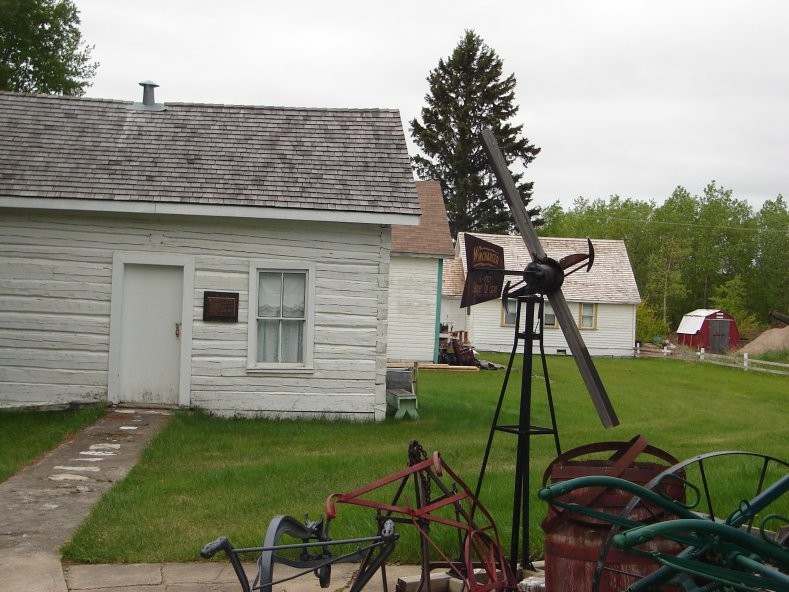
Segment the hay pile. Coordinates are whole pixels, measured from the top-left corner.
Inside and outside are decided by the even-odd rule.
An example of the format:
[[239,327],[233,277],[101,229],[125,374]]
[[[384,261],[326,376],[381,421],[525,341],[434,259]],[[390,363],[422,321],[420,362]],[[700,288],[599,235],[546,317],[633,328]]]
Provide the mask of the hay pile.
[[768,329],[741,349],[740,348],[739,353],[748,353],[749,355],[760,354],[775,351],[781,351],[789,349],[789,326],[784,327]]

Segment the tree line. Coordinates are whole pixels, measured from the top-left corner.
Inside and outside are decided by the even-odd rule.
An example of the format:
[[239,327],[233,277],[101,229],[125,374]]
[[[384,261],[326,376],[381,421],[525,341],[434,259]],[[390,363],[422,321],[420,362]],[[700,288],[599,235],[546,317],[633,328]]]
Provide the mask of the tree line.
[[680,185],[661,206],[653,202],[612,196],[608,199],[589,200],[579,197],[566,209],[557,202],[541,211],[545,222],[539,233],[546,236],[622,239],[625,243],[643,302],[638,311],[639,340],[649,341],[675,330],[684,314],[698,308],[714,308],[723,310],[734,316],[741,332],[748,337],[767,325],[769,311],[789,312],[789,209],[782,195],[767,201],[756,212],[745,200],[736,198],[731,190],[723,188],[713,181],[705,187],[702,195],[693,195]]
[[[718,308],[735,316],[742,334],[749,336],[767,323],[769,309],[789,312],[789,212],[783,196],[766,202],[757,213],[747,203],[713,181],[698,196],[679,186],[663,204],[613,196],[606,200],[578,199],[566,210],[558,202],[545,209],[531,207],[532,184],[524,181],[522,172],[515,175],[516,183],[534,224],[545,236],[620,239],[625,242],[643,302],[638,311],[638,337],[642,342],[664,337],[676,328],[684,314],[698,308]],[[501,58],[473,31],[467,29],[452,53],[427,76],[429,90],[419,119],[410,121],[411,135],[423,153],[411,158],[415,172],[421,178],[441,181],[452,237],[460,231],[500,233],[514,232],[513,222],[480,144],[479,131],[491,127],[509,163],[525,169],[541,151],[524,137],[522,126],[511,123],[518,110],[514,97],[515,76],[505,75]]]

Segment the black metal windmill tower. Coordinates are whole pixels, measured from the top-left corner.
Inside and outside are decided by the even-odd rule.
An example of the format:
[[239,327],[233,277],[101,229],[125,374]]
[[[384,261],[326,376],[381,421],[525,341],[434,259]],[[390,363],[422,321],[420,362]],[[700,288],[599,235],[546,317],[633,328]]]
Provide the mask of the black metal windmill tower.
[[[530,437],[539,434],[553,434],[558,454],[560,448],[542,341],[542,298],[548,299],[603,426],[610,428],[618,425],[619,421],[561,289],[566,276],[585,267],[588,272],[595,258],[592,243],[588,241],[589,253],[571,255],[556,261],[545,253],[492,131],[488,129],[480,134],[483,146],[532,260],[523,271],[504,270],[503,251],[500,247],[477,238],[466,244],[468,267],[462,307],[502,297],[517,299],[517,308],[514,345],[483,461],[476,492],[479,496],[494,433],[500,431],[516,434],[518,438],[515,477],[510,567],[515,572],[519,558],[518,547],[521,542],[521,566],[531,565],[528,555],[529,471]],[[552,425],[548,428],[531,425],[531,376],[533,343],[539,339]],[[519,340],[524,342],[519,426],[499,426],[498,419],[510,371]],[[522,279],[513,286],[503,287],[504,275],[518,274]],[[535,306],[538,306],[539,332],[534,332]],[[525,322],[521,322],[521,303],[526,305]]]

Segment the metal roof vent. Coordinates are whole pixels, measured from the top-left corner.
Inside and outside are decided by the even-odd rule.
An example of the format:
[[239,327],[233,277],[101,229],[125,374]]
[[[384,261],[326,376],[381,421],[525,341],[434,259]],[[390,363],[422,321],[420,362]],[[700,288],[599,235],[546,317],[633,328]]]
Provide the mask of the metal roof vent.
[[142,103],[132,103],[131,108],[136,110],[157,111],[167,110],[164,104],[155,102],[154,93],[154,89],[159,86],[159,85],[149,80],[139,82],[139,85],[143,87],[143,99]]

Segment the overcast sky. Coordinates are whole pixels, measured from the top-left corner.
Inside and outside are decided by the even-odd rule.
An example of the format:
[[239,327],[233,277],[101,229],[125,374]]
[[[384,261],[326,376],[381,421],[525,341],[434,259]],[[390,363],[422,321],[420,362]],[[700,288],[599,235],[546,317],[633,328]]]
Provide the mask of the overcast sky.
[[140,101],[143,93],[137,82],[148,79],[158,82],[157,101],[317,107],[376,107],[400,109],[411,153],[416,152],[407,125],[423,108],[429,71],[451,53],[466,29],[474,29],[503,60],[505,73],[516,75],[517,123],[523,123],[526,137],[543,150],[526,172],[535,183],[534,202],[545,207],[558,200],[569,206],[575,197],[606,198],[613,194],[662,203],[679,184],[697,196],[712,179],[758,210],[764,201],[789,192],[789,3],[785,0],[530,0],[490,2],[459,0],[322,1],[216,0],[74,0],[82,18],[81,30],[100,66],[87,96]]

